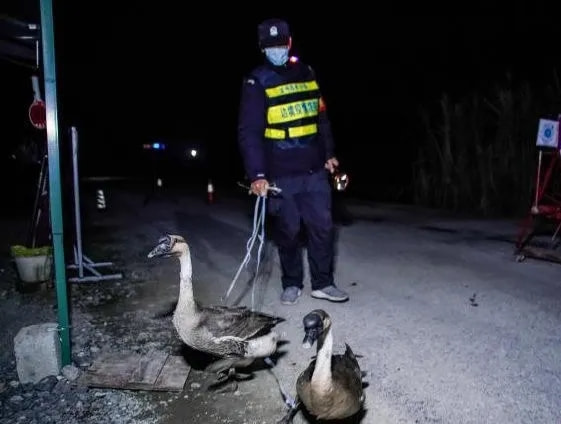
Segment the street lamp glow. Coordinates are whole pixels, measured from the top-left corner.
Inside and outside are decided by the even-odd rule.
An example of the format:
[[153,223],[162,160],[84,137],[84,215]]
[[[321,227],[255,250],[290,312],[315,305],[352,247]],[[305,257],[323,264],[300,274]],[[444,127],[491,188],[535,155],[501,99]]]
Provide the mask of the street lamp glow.
[[194,158],[196,157],[198,153],[196,149],[191,149],[190,152],[190,156]]

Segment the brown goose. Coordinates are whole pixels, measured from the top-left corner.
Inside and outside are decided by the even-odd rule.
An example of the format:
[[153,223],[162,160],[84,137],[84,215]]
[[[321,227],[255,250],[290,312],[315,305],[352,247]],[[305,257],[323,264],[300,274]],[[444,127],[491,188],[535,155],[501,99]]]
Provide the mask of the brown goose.
[[347,343],[345,354],[333,354],[333,345],[332,324],[330,316],[323,310],[314,310],[305,316],[303,320],[305,335],[303,343],[303,348],[310,348],[317,340],[317,354],[306,369],[300,374],[296,382],[297,398],[288,412],[279,424],[291,424],[293,418],[302,403],[307,411],[318,419],[325,420],[336,420],[350,417],[358,413],[362,408],[365,398],[362,382],[362,373],[355,355]]
[[159,239],[157,246],[148,254],[148,258],[161,257],[178,257],[180,264],[180,287],[179,298],[173,314],[172,322],[179,336],[185,344],[194,349],[214,355],[221,358],[207,369],[219,374],[218,383],[226,383],[232,378],[242,377],[237,375],[235,369],[239,367],[247,367],[257,358],[267,358],[277,350],[278,334],[270,330],[285,319],[250,310],[246,307],[237,307],[201,305],[194,297],[192,281],[192,265],[189,246],[183,237],[176,235],[167,235]]

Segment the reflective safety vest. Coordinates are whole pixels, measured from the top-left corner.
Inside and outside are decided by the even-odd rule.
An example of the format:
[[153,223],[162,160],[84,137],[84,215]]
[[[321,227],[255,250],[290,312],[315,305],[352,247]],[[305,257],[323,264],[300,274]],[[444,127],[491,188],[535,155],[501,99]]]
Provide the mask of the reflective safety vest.
[[274,142],[276,147],[283,149],[287,149],[307,146],[318,132],[318,117],[320,106],[320,93],[318,84],[311,70],[303,65],[300,75],[288,79],[283,75],[278,74],[268,68],[261,68],[256,76],[265,89],[266,99],[266,126],[264,134],[265,139]]

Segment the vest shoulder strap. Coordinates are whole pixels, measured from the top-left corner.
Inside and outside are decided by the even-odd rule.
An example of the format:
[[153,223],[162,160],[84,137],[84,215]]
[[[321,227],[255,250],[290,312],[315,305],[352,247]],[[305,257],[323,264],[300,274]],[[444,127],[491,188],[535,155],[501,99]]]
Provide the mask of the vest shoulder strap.
[[[275,85],[278,81],[284,79],[275,72],[271,69],[265,66],[260,66],[251,71],[250,78],[256,79],[263,87],[267,88],[272,85]],[[299,64],[298,73],[302,79],[311,79],[315,78],[315,73],[313,69],[310,65]]]

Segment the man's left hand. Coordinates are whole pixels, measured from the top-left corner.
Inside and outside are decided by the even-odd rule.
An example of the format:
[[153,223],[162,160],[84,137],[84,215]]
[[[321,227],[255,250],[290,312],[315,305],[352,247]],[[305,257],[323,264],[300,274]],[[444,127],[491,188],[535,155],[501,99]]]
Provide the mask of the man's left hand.
[[338,160],[334,157],[333,157],[329,159],[328,159],[325,164],[324,167],[332,174],[339,165],[339,164]]

